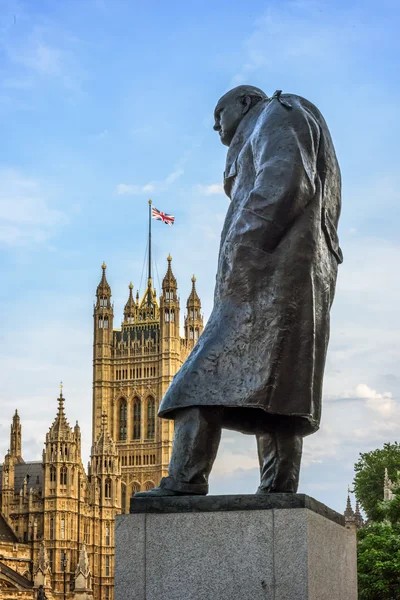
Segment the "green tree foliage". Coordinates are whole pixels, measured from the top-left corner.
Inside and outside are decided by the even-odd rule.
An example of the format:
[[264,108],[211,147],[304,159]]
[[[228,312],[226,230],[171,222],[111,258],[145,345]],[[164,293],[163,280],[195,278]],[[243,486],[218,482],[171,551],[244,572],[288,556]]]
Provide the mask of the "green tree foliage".
[[390,507],[383,502],[383,489],[385,468],[387,468],[389,477],[392,481],[398,480],[398,472],[400,469],[400,446],[396,441],[394,444],[386,443],[382,449],[378,449],[370,452],[360,454],[360,458],[355,465],[354,491],[364,510],[368,518],[373,521],[382,521],[388,517],[393,523],[400,518],[400,498],[390,503]]
[[359,600],[400,600],[400,525],[387,522],[370,524],[358,532],[358,574]]

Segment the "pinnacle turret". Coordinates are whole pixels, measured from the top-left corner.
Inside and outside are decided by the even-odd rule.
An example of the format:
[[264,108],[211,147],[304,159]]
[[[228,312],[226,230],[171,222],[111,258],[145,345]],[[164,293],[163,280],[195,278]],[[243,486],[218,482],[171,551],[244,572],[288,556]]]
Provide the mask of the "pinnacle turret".
[[125,323],[134,323],[135,321],[135,315],[137,306],[133,297],[133,288],[132,281],[129,285],[129,295],[127,303],[125,304],[124,313],[124,319]]
[[[169,254],[167,258],[168,264],[166,275],[164,277],[162,284],[163,294],[166,290],[168,292],[173,291],[177,289],[177,281],[175,276],[173,273],[171,266],[172,258],[170,254]],[[167,299],[169,299],[168,297],[167,295]]]
[[187,309],[187,313],[185,319],[185,337],[190,346],[195,343],[203,331],[203,318],[201,312],[201,301],[196,289],[196,277],[193,275],[191,279],[192,283],[192,288],[186,303]]
[[107,265],[103,262],[102,267],[102,276],[100,281],[97,287],[96,295],[97,297],[106,296],[111,296],[111,289],[107,281],[106,274]]
[[346,508],[344,514],[346,522],[349,521],[354,521],[355,514],[352,507],[351,503],[350,494],[350,489],[349,487],[348,492]]
[[19,463],[23,463],[22,454],[22,431],[19,414],[16,409],[12,421],[10,435],[10,452],[15,461]]
[[63,386],[61,382],[60,387],[60,394],[58,398],[58,407],[56,416],[54,421],[50,428],[49,432],[47,435],[48,439],[54,440],[63,439],[67,440],[71,439],[73,435],[73,431],[68,422],[65,414],[64,405],[65,399],[62,392]]

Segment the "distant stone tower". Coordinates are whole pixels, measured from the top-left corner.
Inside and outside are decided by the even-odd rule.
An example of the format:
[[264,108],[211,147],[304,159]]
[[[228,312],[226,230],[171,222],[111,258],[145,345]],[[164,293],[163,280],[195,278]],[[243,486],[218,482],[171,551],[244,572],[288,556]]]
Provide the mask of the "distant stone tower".
[[[93,556],[94,571],[100,575],[94,579],[93,591],[96,597],[101,598],[104,590],[104,597],[110,598],[114,583],[114,561],[115,551],[114,528],[115,515],[121,513],[121,471],[120,460],[116,446],[110,436],[107,425],[107,417],[104,412],[102,417],[100,434],[92,446],[90,462],[88,468],[89,485],[91,500],[94,512],[93,516],[96,522],[96,531],[91,549]],[[79,561],[82,562],[82,547]]]
[[79,504],[83,500],[80,496],[81,483],[86,477],[81,460],[81,435],[78,423],[72,430],[65,415],[63,394],[61,386],[56,417],[46,436],[45,447],[43,451],[43,488],[42,492],[44,503],[43,539],[45,539],[52,576],[52,587],[55,592],[63,590],[65,568],[68,585],[72,584],[73,572],[72,567],[79,560],[80,532],[80,521],[84,518],[80,514]]
[[110,434],[115,443],[121,460],[122,478],[122,512],[129,512],[129,499],[135,491],[150,489],[158,484],[161,478],[166,475],[172,446],[173,432],[173,421],[157,418],[160,402],[172,379],[195,344],[203,328],[200,300],[195,288],[195,279],[192,280],[192,290],[187,303],[188,314],[185,319],[185,338],[180,338],[180,304],[177,281],[172,269],[172,256],[167,257],[167,267],[159,300],[154,289],[149,265],[147,287],[142,297],[134,296],[132,283],[129,284],[129,294],[124,310],[124,316],[120,328],[113,328],[113,307],[111,303],[111,290],[105,275],[106,267],[103,263],[101,280],[97,288],[94,312],[93,406],[93,440],[97,439],[101,431],[102,413],[106,414]]

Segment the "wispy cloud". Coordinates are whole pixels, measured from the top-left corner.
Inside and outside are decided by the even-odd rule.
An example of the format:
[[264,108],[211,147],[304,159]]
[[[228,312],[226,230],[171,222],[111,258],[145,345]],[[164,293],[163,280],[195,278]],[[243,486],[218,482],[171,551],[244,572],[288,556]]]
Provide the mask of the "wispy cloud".
[[222,195],[224,194],[224,190],[222,184],[220,184],[214,183],[216,184],[211,184],[207,185],[199,184],[195,186],[195,190],[202,195],[208,196],[217,195]]
[[115,192],[118,195],[139,195],[156,191],[164,191],[181,177],[184,173],[184,169],[179,167],[175,169],[162,180],[156,181],[157,180],[151,181],[143,185],[121,183],[116,185]]
[[45,197],[40,182],[27,177],[19,171],[7,169],[0,169],[0,179],[2,183],[0,194],[0,243],[7,245],[24,245],[32,243],[40,243],[53,236],[58,229],[68,221],[66,214],[58,209],[51,207],[49,200]]

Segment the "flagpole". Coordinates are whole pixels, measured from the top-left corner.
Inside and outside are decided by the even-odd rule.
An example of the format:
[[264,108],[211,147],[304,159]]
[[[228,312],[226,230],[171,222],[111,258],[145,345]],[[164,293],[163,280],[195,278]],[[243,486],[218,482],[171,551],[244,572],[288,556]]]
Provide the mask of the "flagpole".
[[[151,211],[152,200],[151,199],[148,201],[149,207],[149,232],[148,249],[149,247],[148,254],[148,286],[149,286],[151,278],[151,220],[152,216]],[[148,305],[152,304],[151,303],[150,289],[148,287]]]

